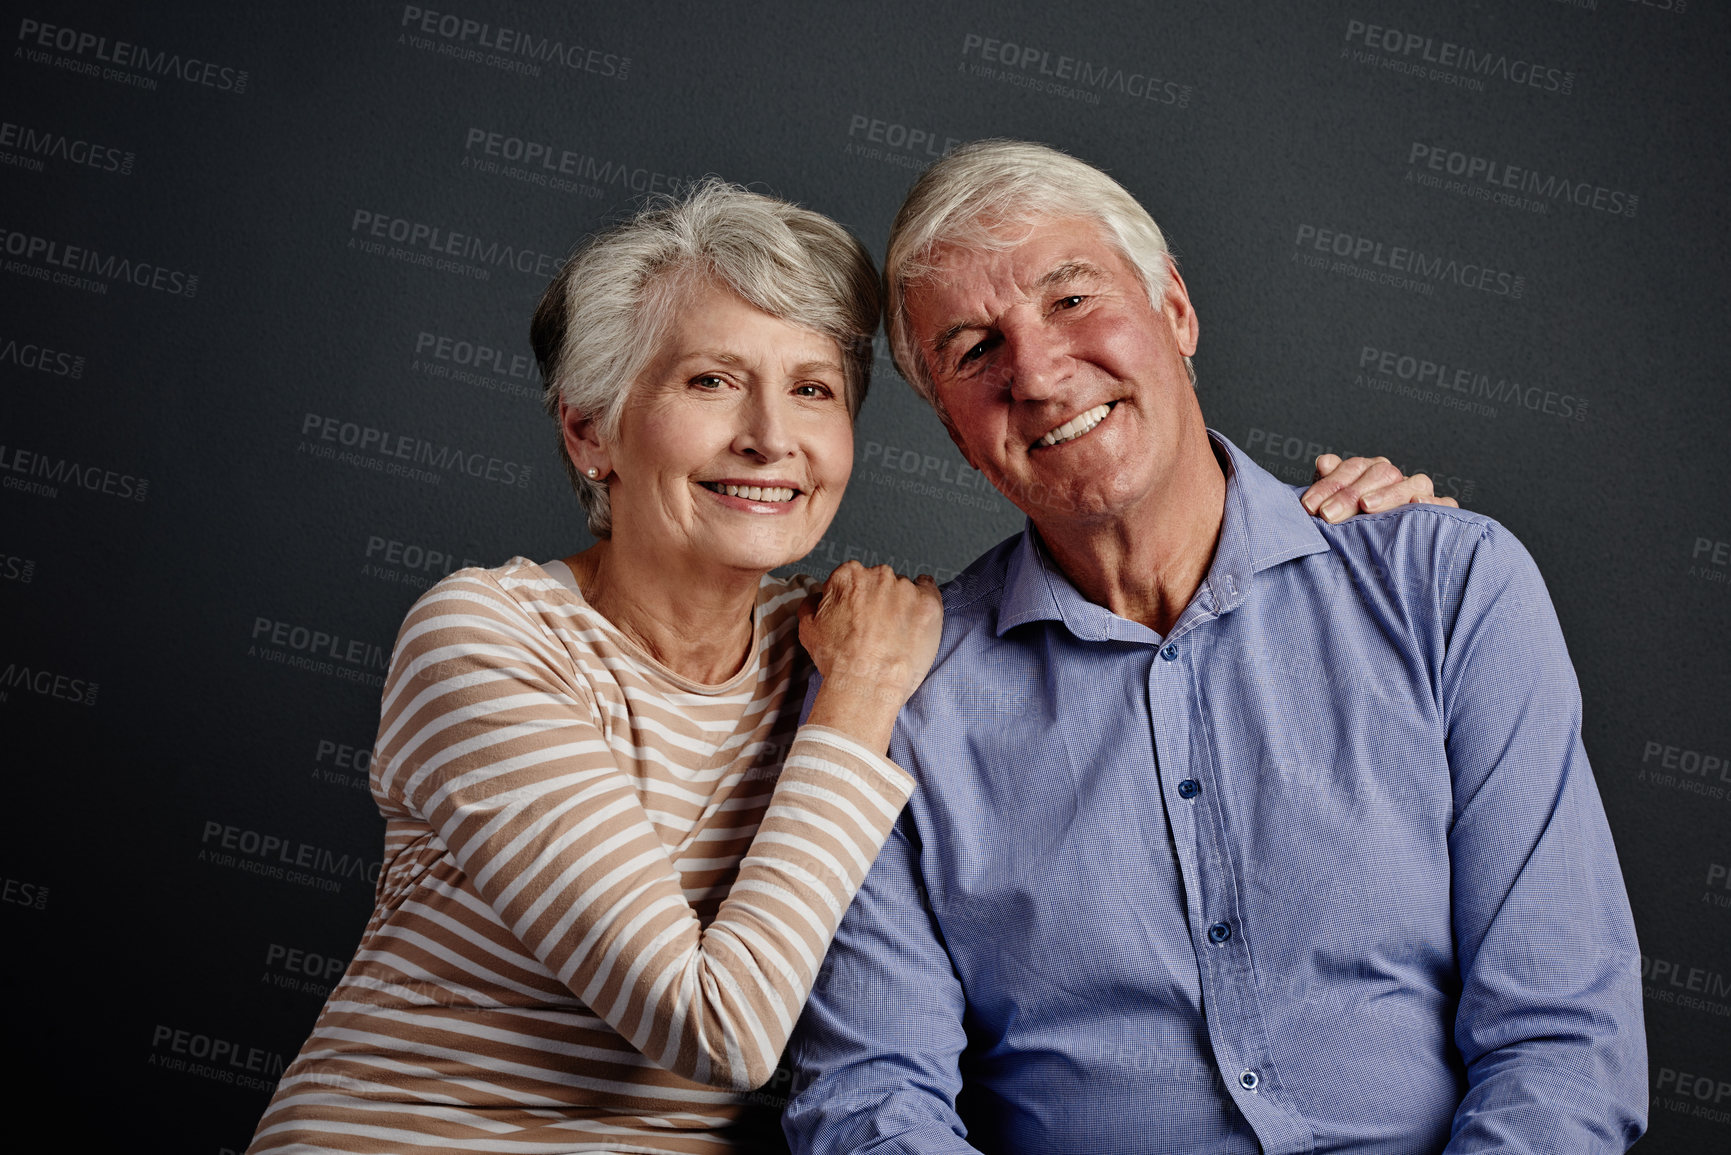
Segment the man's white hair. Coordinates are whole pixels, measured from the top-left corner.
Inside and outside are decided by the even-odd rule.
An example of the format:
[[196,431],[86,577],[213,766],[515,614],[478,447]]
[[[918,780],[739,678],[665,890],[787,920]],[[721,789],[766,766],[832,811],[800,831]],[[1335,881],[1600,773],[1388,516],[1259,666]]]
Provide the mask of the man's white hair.
[[[603,437],[615,438],[630,389],[660,348],[680,308],[705,284],[719,284],[770,316],[825,334],[836,342],[841,354],[849,415],[856,417],[867,390],[880,304],[879,278],[866,250],[845,228],[819,213],[711,177],[676,197],[654,197],[634,216],[592,236],[575,253],[545,291],[531,324],[531,340],[545,384],[544,407],[558,421],[560,402],[592,419]],[[609,495],[604,481],[585,478],[571,460],[561,435],[559,452],[596,538],[609,537],[612,528]]]
[[908,290],[938,273],[932,258],[940,246],[978,252],[1003,252],[1023,242],[1036,221],[1083,219],[1095,223],[1139,276],[1155,309],[1159,309],[1174,264],[1162,231],[1136,199],[1106,173],[1059,150],[1031,142],[991,139],[965,144],[932,165],[914,184],[892,226],[885,264],[887,327],[893,358],[903,377],[943,415],[924,359],[914,341],[906,308]]

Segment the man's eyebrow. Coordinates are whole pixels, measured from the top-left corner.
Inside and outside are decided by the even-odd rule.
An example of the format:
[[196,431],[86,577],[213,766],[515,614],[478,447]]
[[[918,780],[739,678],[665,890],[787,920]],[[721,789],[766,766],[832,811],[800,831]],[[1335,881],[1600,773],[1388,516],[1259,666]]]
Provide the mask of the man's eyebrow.
[[[1078,259],[1063,262],[1043,275],[1034,285],[1035,290],[1045,290],[1057,285],[1084,282],[1098,282],[1106,279],[1106,274],[1099,266],[1087,261]],[[962,321],[953,324],[938,333],[931,343],[930,350],[934,356],[941,355],[950,344],[962,333],[971,329],[987,327],[983,321]]]
[[971,322],[966,321],[954,323],[939,333],[931,344],[931,351],[934,356],[941,355],[950,344],[962,333],[970,329],[984,327],[982,322]]
[[1059,264],[1040,278],[1034,287],[1042,289],[1078,281],[1097,281],[1105,279],[1106,274],[1097,266],[1084,260],[1072,260]]

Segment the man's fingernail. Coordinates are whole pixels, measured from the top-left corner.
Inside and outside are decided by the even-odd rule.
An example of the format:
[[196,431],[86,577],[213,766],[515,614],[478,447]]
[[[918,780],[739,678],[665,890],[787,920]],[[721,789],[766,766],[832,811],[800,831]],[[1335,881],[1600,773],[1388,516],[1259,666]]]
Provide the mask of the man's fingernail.
[[1365,496],[1361,503],[1367,511],[1379,508],[1384,502],[1384,497],[1378,493],[1374,493]]
[[1347,512],[1346,503],[1337,497],[1331,499],[1321,507],[1320,513],[1323,519],[1331,524],[1343,519]]

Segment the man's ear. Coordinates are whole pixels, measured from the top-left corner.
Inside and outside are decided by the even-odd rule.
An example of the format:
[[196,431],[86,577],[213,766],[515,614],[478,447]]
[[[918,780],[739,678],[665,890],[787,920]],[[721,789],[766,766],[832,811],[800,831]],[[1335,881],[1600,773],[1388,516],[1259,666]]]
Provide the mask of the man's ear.
[[1171,326],[1174,339],[1182,355],[1187,357],[1193,356],[1199,344],[1199,325],[1195,311],[1182,278],[1175,266],[1168,257],[1168,277],[1166,287],[1162,294],[1161,311]]
[[559,417],[564,446],[571,460],[584,476],[590,476],[590,471],[595,470],[594,479],[603,480],[612,473],[611,453],[608,444],[601,437],[595,421],[589,416],[570,406],[562,399],[559,405]]

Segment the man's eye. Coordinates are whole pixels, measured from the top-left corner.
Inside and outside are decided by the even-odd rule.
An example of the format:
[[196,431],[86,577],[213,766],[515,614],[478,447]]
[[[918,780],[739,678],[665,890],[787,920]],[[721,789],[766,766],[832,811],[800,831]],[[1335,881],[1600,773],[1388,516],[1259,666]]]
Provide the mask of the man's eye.
[[1072,309],[1080,305],[1086,298],[1082,295],[1071,295],[1060,298],[1056,301],[1054,307],[1058,309]]

